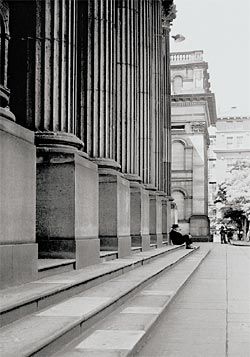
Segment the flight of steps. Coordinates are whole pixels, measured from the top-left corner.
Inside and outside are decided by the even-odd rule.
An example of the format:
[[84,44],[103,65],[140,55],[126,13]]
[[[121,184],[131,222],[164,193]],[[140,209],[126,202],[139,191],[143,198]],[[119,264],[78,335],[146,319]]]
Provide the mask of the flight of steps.
[[[134,251],[129,257],[106,261],[80,270],[67,271],[60,274],[48,276],[33,282],[1,291],[0,316],[1,327],[0,332],[0,355],[5,357],[38,356],[50,356],[55,353],[62,356],[95,356],[126,356],[132,353],[146,337],[151,328],[168,305],[209,252],[209,247],[193,250],[187,250],[182,246],[168,246],[143,252]],[[132,313],[135,312],[137,322],[133,324]],[[119,350],[119,340],[126,344]],[[130,312],[127,317],[123,310]],[[92,345],[97,346],[91,352]],[[129,327],[124,326],[130,321]],[[157,284],[152,288],[150,284]]]
[[[74,259],[38,259],[38,279],[41,279],[45,277],[71,271],[76,269],[76,260]],[[100,262],[110,261],[111,260],[118,259],[118,251],[100,251]],[[131,250],[131,254],[135,254],[142,251],[142,247],[132,247]],[[155,249],[157,248],[157,244],[151,244],[149,249]],[[167,245],[167,241],[162,243],[164,246]]]

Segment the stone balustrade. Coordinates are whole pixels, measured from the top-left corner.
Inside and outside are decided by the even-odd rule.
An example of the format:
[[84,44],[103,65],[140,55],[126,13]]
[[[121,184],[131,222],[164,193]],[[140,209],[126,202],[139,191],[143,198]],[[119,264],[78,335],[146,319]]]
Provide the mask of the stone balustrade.
[[170,54],[170,61],[171,65],[183,64],[190,63],[202,62],[203,60],[203,51],[199,50],[201,51],[197,51],[179,52],[175,52]]

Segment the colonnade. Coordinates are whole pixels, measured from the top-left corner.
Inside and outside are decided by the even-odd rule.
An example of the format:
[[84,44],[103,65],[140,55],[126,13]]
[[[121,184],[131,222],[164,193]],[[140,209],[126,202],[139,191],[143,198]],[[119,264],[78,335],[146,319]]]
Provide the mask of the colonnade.
[[[11,263],[25,271],[22,278],[11,277],[12,283],[34,279],[37,270],[36,265],[37,250],[40,257],[75,258],[77,268],[99,262],[99,250],[117,250],[120,257],[130,254],[131,246],[141,246],[144,251],[153,243],[160,247],[166,238],[170,222],[170,131],[169,38],[170,24],[176,14],[172,0],[56,0],[6,1],[0,0],[1,44],[0,122],[1,126],[1,166],[5,171],[1,176],[1,201],[4,189],[9,191],[11,197],[3,196],[7,202],[1,210],[1,250],[10,251],[24,249]],[[31,260],[24,269],[22,254],[28,254]],[[12,162],[11,169],[7,167],[11,157]],[[12,207],[18,200],[18,204],[12,212]]]

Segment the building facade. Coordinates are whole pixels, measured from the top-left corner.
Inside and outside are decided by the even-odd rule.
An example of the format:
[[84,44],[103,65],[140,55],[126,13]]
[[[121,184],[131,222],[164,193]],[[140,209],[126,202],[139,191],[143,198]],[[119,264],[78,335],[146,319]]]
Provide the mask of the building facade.
[[220,210],[220,203],[215,203],[216,195],[219,185],[226,180],[230,171],[236,164],[246,162],[250,163],[250,117],[246,116],[241,116],[235,115],[231,112],[224,116],[219,117],[216,123],[216,127],[210,131],[210,144],[209,167],[209,216],[212,221],[216,223],[217,221],[223,219]]
[[250,117],[246,116],[227,116],[225,117],[219,117],[216,124],[216,130],[213,148],[213,151],[216,156],[216,160],[215,179],[218,184],[222,182],[226,179],[228,173],[237,162],[242,162],[246,161],[250,162]]
[[76,268],[100,262],[100,250],[116,250],[120,258],[131,253],[131,246],[140,246],[142,250],[148,249],[153,242],[159,247],[166,238],[170,223],[170,174],[171,119],[170,115],[169,38],[170,24],[175,16],[175,8],[172,0],[55,0],[7,1],[0,0],[1,59],[0,66],[0,98],[1,192],[0,229],[1,283],[3,287],[37,279],[37,258],[72,258],[76,260]]
[[215,125],[216,119],[216,110],[214,94],[210,90],[208,67],[207,63],[203,59],[203,51],[192,51],[181,53],[171,53],[171,60],[172,112],[172,196],[177,204],[179,225],[184,233],[190,233],[195,239],[199,240],[208,239],[210,235],[208,212],[208,151],[209,141],[208,126]]

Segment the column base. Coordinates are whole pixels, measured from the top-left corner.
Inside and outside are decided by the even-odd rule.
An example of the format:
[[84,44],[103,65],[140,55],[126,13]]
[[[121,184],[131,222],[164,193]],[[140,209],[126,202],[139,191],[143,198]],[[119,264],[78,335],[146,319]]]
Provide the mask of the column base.
[[192,235],[193,239],[193,241],[210,241],[210,223],[209,218],[205,215],[192,215],[190,218],[190,234]]
[[163,235],[159,233],[155,234],[150,234],[150,244],[155,244],[157,245],[157,249],[158,248],[163,246]]
[[140,182],[140,178],[134,175],[128,175],[127,173],[126,177],[130,183],[130,231],[132,243],[132,246],[140,246],[144,250],[150,249],[149,226],[149,193],[145,188]]
[[38,279],[38,269],[37,265],[38,259],[38,247],[36,243],[28,243],[26,244],[8,244],[0,245],[0,287],[1,289],[12,286],[17,285],[23,284]]
[[55,239],[39,239],[39,258],[64,259],[76,259],[76,269],[79,269],[83,267],[97,263],[100,261],[100,242],[99,238],[81,239]]
[[170,244],[169,237],[169,233],[163,233],[162,237],[163,235],[163,242],[166,243],[167,241],[167,244]]
[[[54,147],[42,148],[40,145],[37,154],[37,238],[39,245],[39,256],[46,258],[69,258],[76,259],[76,267],[80,268],[100,262],[98,231],[98,177],[97,166],[74,148],[72,152],[69,152],[70,146],[66,150],[58,145]],[[64,146],[66,138],[60,136]],[[50,136],[46,138],[46,144],[49,145],[47,141],[52,139]],[[78,146],[78,140],[74,140],[73,144]],[[43,137],[40,135],[39,140]]]
[[138,247],[138,246],[142,248],[142,251],[145,251],[150,249],[150,238],[149,234],[143,234],[139,235],[131,235],[131,241],[132,247]]
[[0,282],[1,288],[25,283],[37,279],[37,245],[35,242],[35,219],[36,205],[35,186],[36,182],[35,169],[35,156],[34,133],[15,123],[13,114],[5,108],[0,108],[0,195]]
[[160,193],[159,193],[155,190],[154,190],[150,187],[146,189],[150,190],[149,191],[150,206],[149,207],[149,223],[150,243],[153,244],[157,244],[157,248],[162,246],[162,238],[163,240],[162,232],[163,234],[162,227],[162,199]]
[[112,237],[110,236],[102,237],[101,235],[100,240],[101,251],[118,251],[118,258],[124,257],[130,255],[131,253],[131,237],[129,236],[116,236]]
[[169,238],[169,234],[171,227],[171,223],[170,225],[171,219],[171,206],[169,198],[167,196],[162,199],[162,223],[163,241],[166,242],[168,243],[166,244],[170,244]]
[[121,257],[131,254],[130,219],[130,189],[129,182],[124,178],[122,174],[116,171],[112,168],[107,167],[107,165],[106,161],[100,160],[101,165],[106,165],[99,169],[99,234],[102,250],[113,250],[118,251],[118,256]]

